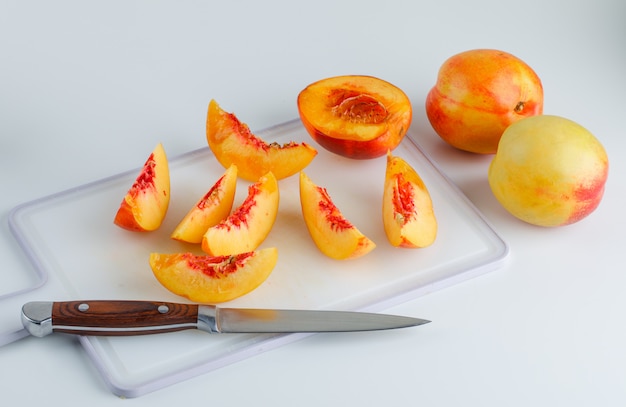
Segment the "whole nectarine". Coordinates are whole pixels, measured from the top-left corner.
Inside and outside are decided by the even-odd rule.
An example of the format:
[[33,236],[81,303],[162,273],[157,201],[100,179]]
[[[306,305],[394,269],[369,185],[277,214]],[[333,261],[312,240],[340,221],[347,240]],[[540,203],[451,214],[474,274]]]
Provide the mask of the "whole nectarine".
[[557,226],[571,224],[583,219],[596,209],[602,198],[608,174],[608,158],[605,150],[599,141],[587,129],[572,121],[559,116],[539,115],[521,120],[511,125],[503,134],[496,154],[489,168],[488,177],[490,186],[496,198],[511,214],[529,223],[541,226]]
[[488,49],[476,49],[459,53],[446,60],[440,68],[435,86],[428,93],[425,104],[427,116],[435,132],[446,142],[459,149],[476,153],[491,154],[495,153],[502,133],[510,124],[525,117],[534,116],[543,112],[543,87],[539,77],[532,68],[519,58],[503,51]]

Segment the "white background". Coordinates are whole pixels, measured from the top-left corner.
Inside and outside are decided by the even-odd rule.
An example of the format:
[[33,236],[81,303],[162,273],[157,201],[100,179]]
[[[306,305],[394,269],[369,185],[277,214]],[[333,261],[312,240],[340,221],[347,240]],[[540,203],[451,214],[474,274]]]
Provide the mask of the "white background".
[[[168,155],[174,156],[204,146],[204,125],[207,102],[213,97],[257,130],[298,117],[295,99],[301,89],[315,80],[341,74],[371,74],[402,87],[412,100],[419,141],[483,213],[512,248],[510,259],[500,270],[392,308],[390,312],[429,318],[434,323],[415,329],[382,333],[317,335],[213,372],[125,402],[110,393],[77,341],[67,337],[28,338],[0,348],[0,397],[5,405],[32,405],[43,403],[98,406],[125,403],[150,406],[199,403],[218,405],[295,405],[554,406],[619,406],[626,404],[626,331],[623,314],[626,309],[626,268],[623,261],[626,197],[624,115],[626,108],[626,3],[619,0],[583,1],[365,1],[143,1],[5,1],[0,2],[0,252],[2,281],[31,267],[10,234],[6,221],[10,209],[21,203],[139,166],[158,139],[168,146]],[[442,62],[453,54],[472,48],[496,48],[515,54],[534,68],[544,83],[546,113],[564,116],[580,123],[596,135],[608,151],[611,167],[604,200],[594,214],[576,225],[547,229],[526,225],[507,214],[492,197],[485,175],[491,157],[470,155],[449,148],[433,132],[424,114],[424,101]]]

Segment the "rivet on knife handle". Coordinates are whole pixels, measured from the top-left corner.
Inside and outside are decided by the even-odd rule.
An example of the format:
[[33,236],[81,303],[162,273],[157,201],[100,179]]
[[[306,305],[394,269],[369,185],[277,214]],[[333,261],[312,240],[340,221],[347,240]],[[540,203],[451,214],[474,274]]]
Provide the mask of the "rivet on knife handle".
[[32,302],[25,304],[22,310],[22,319],[25,327],[33,336],[44,336],[53,332],[59,332],[77,334],[111,336],[122,336],[148,334],[170,332],[188,329],[196,329],[198,325],[198,305],[147,301],[112,301],[107,301]]

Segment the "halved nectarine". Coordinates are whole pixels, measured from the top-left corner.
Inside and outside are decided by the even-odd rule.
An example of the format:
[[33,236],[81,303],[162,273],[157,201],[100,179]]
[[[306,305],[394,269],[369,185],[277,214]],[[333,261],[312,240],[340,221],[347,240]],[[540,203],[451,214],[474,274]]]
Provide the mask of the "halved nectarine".
[[382,212],[384,228],[389,241],[395,247],[416,248],[429,246],[435,241],[438,227],[431,198],[426,186],[421,178],[413,168],[405,161],[388,153],[384,186]]
[[159,228],[167,212],[170,199],[170,179],[168,161],[163,146],[159,143],[144,164],[142,169],[131,187],[123,199],[114,219],[114,224],[131,231],[152,231]]
[[302,212],[304,220],[312,239],[320,251],[327,256],[334,259],[348,259],[355,258],[365,255],[375,248],[375,243],[364,235],[346,219],[333,202],[326,189],[315,184],[305,173],[300,172],[300,199]]
[[207,141],[217,160],[226,168],[233,164],[237,165],[239,177],[254,182],[268,172],[272,172],[278,180],[288,177],[298,172],[307,166],[317,154],[317,150],[306,143],[291,142],[281,145],[277,143],[268,143],[252,133],[248,126],[240,121],[234,114],[225,112],[215,101],[211,99],[208,109],[206,128]]
[[277,262],[278,253],[276,248],[267,248],[256,251],[222,256],[200,256],[190,253],[176,253],[172,254],[150,253],[149,263],[156,278],[165,288],[177,295],[183,296],[194,302],[207,303],[218,303],[232,300],[254,290],[266,280],[273,270]]
[[215,225],[224,219],[229,215],[232,208],[236,190],[237,172],[237,166],[231,165],[204,196],[193,206],[171,234],[171,238],[181,241],[191,243],[201,243],[203,237],[208,228]]
[[368,159],[382,156],[389,150],[393,150],[401,142],[409,128],[412,118],[412,107],[409,99],[403,91],[388,82],[369,76],[349,75],[323,79],[308,86],[298,94],[297,104],[301,121],[313,139],[326,149],[332,152],[349,158],[360,159]]
[[277,178],[270,172],[263,176],[255,183],[249,186],[248,195],[241,205],[232,212],[228,217],[206,231],[201,242],[202,250],[211,255],[225,255],[246,252],[254,250],[265,240],[275,222],[279,205],[279,191]]

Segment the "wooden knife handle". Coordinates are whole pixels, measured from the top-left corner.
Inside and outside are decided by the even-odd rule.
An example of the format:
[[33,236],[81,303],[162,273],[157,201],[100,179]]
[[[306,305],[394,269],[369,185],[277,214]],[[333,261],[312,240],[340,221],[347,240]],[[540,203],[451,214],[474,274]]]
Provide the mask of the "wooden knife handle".
[[57,332],[88,335],[115,336],[123,336],[147,334],[170,332],[197,328],[198,316],[198,305],[163,302],[145,301],[137,301],[97,300],[95,301],[81,301],[53,302],[52,307],[52,331]]

